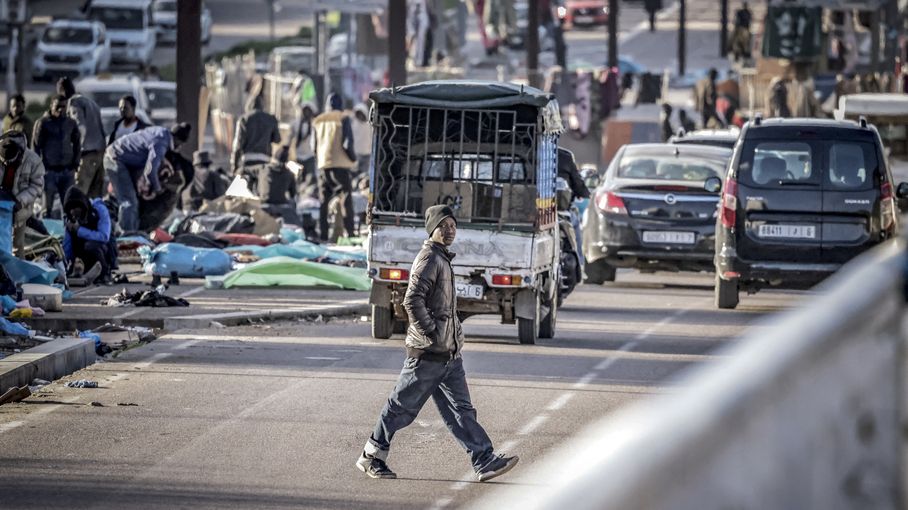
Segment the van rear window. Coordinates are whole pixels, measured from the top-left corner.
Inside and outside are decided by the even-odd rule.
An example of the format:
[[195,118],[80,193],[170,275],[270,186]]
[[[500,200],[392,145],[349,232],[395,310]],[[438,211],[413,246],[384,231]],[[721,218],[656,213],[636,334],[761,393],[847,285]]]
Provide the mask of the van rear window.
[[764,188],[773,188],[791,186],[821,186],[825,189],[863,190],[871,188],[878,169],[875,145],[871,143],[840,140],[827,140],[783,141],[761,140],[745,143],[738,167],[737,178],[747,185]]

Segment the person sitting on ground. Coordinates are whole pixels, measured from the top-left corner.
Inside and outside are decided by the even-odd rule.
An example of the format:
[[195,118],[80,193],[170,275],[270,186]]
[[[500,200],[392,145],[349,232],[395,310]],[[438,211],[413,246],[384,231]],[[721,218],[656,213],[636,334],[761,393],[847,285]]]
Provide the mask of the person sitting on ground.
[[54,208],[55,199],[59,196],[61,207],[67,191],[75,184],[75,177],[81,152],[81,141],[77,123],[65,114],[67,101],[64,96],[58,95],[52,101],[49,109],[34,126],[32,149],[42,158],[46,172],[44,180],[45,208],[45,215],[50,218],[59,218]]
[[297,217],[295,199],[297,195],[296,184],[296,178],[286,165],[288,158],[289,146],[279,146],[274,152],[272,163],[265,167],[260,168],[257,180],[259,184],[258,195],[262,202],[262,207],[270,216],[283,218],[286,223],[300,225],[299,217]]
[[191,185],[188,189],[188,196],[183,202],[193,211],[198,211],[206,201],[214,200],[223,196],[231,183],[231,179],[223,168],[212,168],[212,161],[208,152],[201,150],[193,153],[194,178]]
[[104,158],[104,167],[113,186],[114,193],[119,203],[119,213],[120,225],[125,232],[136,231],[139,227],[138,200],[140,196],[148,202],[163,192],[159,172],[167,153],[176,150],[190,138],[191,126],[187,123],[180,123],[169,129],[156,126],[126,135],[116,140],[107,148]]
[[25,114],[26,107],[25,98],[20,94],[16,94],[11,97],[9,101],[9,111],[3,119],[2,126],[2,133],[9,131],[18,131],[25,134],[27,142],[30,142],[33,130],[33,124],[29,117]]
[[14,201],[13,242],[15,253],[19,253],[24,249],[25,241],[25,231],[27,220],[33,215],[33,205],[36,199],[43,193],[45,169],[40,157],[27,147],[25,134],[18,131],[9,131],[0,136],[0,192],[4,195],[11,195]]
[[[86,284],[90,284],[95,280],[105,284],[112,283],[111,268],[115,263],[117,249],[115,240],[111,235],[111,223],[108,210],[102,199],[98,198],[91,200],[77,187],[72,187],[66,195],[64,202],[65,224],[63,247],[67,263],[71,269],[75,267],[76,258],[81,260],[83,268],[90,268],[84,275]],[[78,272],[73,272],[72,277],[79,277]]]
[[124,136],[148,127],[149,125],[142,121],[136,114],[137,101],[132,95],[124,95],[119,101],[119,107],[120,117],[115,123],[108,139],[108,145],[112,144],[115,140]]

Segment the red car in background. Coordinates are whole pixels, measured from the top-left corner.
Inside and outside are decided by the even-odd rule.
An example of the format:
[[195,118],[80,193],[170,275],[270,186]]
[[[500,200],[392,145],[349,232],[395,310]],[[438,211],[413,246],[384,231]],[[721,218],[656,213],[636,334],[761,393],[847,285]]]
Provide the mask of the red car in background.
[[565,4],[558,7],[557,12],[564,28],[567,29],[579,26],[586,26],[603,25],[608,24],[609,10],[605,0],[566,0]]

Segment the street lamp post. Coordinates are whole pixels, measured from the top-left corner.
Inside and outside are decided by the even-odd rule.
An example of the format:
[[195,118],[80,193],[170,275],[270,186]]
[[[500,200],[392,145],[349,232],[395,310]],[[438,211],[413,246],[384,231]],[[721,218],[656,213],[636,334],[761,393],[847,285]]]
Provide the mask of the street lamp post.
[[617,67],[619,62],[618,53],[618,30],[619,0],[609,0],[608,29],[608,63],[609,67]]
[[[201,63],[201,0],[180,0],[177,4],[177,44],[176,51],[178,64],[176,68],[177,100],[177,121],[190,123],[197,132],[202,128],[199,124],[199,101],[202,70]],[[181,151],[188,155],[197,148],[196,140],[201,137],[192,136]]]
[[406,0],[388,0],[388,47],[389,67],[388,71],[390,83],[397,86],[405,85],[407,80],[406,59],[407,59],[406,44],[406,28],[407,6]]
[[686,0],[679,0],[679,19],[678,42],[678,70],[679,76],[683,76],[686,72]]

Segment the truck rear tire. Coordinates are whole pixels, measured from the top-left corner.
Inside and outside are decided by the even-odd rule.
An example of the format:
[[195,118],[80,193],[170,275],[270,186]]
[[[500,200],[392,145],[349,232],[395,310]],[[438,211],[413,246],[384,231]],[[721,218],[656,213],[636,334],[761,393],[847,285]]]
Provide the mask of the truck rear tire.
[[726,281],[717,275],[715,285],[715,303],[717,308],[722,309],[735,309],[739,302],[739,293],[738,280]]
[[372,337],[376,339],[386,339],[390,338],[393,332],[394,320],[392,310],[389,308],[376,305],[372,305],[371,322]]
[[587,277],[586,279],[586,283],[598,285],[607,282],[611,282],[615,281],[616,275],[616,268],[610,265],[604,260],[601,259],[596,261],[587,263],[585,269]]
[[540,322],[539,334],[539,338],[550,339],[555,337],[557,313],[558,306],[556,302],[557,298],[552,300],[548,305],[549,310],[542,318]]
[[537,339],[539,338],[540,326],[540,298],[538,293],[536,293],[535,300],[535,311],[532,318],[517,318],[518,332],[518,339],[521,344],[535,344]]

